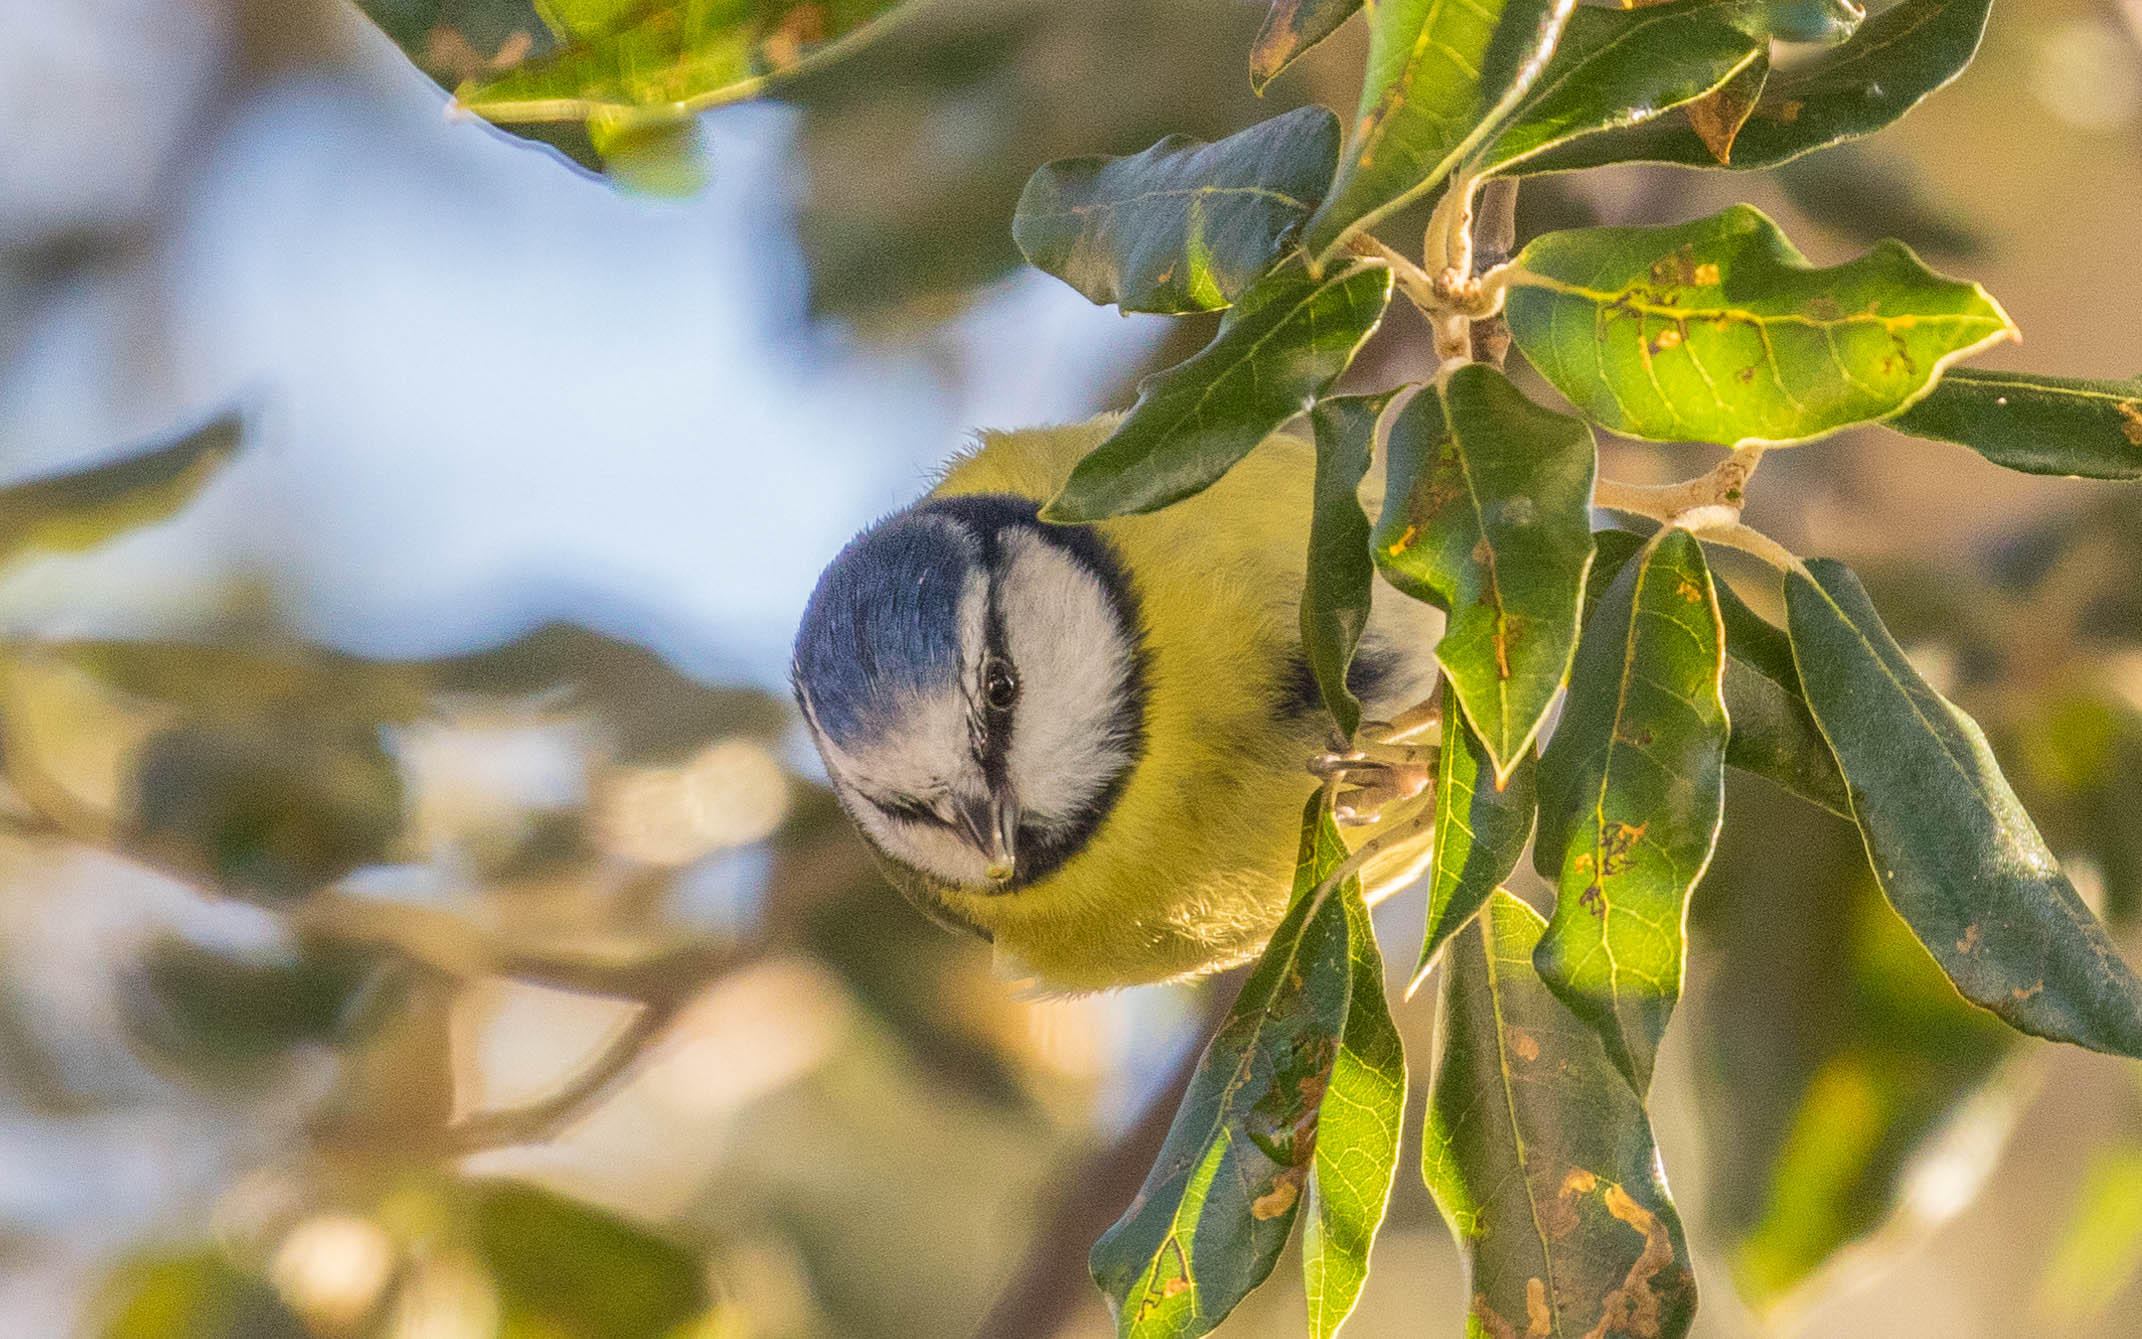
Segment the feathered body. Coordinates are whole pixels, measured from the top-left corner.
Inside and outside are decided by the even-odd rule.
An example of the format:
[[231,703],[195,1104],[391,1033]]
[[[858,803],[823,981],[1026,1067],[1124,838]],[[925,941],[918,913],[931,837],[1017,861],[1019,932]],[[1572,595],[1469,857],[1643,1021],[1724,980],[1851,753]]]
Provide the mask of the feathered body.
[[[1010,887],[958,874],[966,867],[911,840],[841,779],[903,771],[943,748],[949,724],[903,736],[898,751],[849,756],[814,712],[812,681],[830,676],[824,631],[839,615],[815,606],[798,647],[798,688],[839,791],[902,890],[932,913],[980,932],[995,944],[1000,971],[1060,992],[1180,978],[1254,957],[1285,906],[1302,804],[1317,784],[1304,764],[1338,739],[1300,651],[1299,612],[1314,466],[1313,446],[1292,437],[1272,437],[1205,492],[1156,513],[1047,530],[1082,530],[1080,558],[1093,581],[1022,578],[1000,551],[1049,548],[1070,538],[1032,531],[1031,510],[1060,490],[1073,465],[1111,432],[1113,416],[1065,428],[982,434],[975,449],[955,461],[915,515],[942,513],[945,526],[991,526],[997,507],[1013,520],[983,544],[1008,576],[994,579],[989,618],[1012,629],[1005,655],[1025,666],[1031,697],[1021,703],[1008,766],[1022,793],[1066,781],[1087,818],[1040,874]],[[1436,614],[1383,589],[1357,655],[1355,682],[1371,717],[1414,703],[1432,687]],[[886,619],[883,596],[854,602],[853,620]],[[919,720],[926,695],[908,694],[896,712]],[[1095,608],[1120,616],[1112,630]],[[1040,630],[1018,644],[1022,623]],[[824,585],[813,606],[833,604]]]

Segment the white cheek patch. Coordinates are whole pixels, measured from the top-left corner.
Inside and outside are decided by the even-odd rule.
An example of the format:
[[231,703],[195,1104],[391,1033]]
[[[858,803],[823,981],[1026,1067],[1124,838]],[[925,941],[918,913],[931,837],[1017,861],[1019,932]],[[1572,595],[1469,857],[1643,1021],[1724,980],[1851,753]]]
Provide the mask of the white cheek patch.
[[1119,713],[1133,677],[1136,651],[1121,625],[1110,593],[1095,575],[1059,547],[1030,532],[1006,532],[997,596],[1007,652],[1021,682],[1006,768],[1025,820],[1047,826],[1071,826],[1133,758],[1131,741],[1115,737]]

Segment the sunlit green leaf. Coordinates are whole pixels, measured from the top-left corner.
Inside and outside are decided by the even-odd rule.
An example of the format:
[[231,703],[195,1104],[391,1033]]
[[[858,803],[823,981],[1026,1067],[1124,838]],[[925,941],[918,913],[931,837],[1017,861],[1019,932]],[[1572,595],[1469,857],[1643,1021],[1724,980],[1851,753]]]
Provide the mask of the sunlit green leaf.
[[[467,75],[454,91],[457,104],[498,122],[554,121],[609,116],[621,123],[670,120],[762,94],[779,79],[812,67],[867,36],[875,25],[900,8],[899,0],[772,0],[704,4],[667,0],[633,7],[610,0],[554,0],[542,9],[554,26],[554,42],[540,55],[532,41],[523,49],[509,45]],[[500,56],[526,50],[510,63]]]
[[1266,85],[1300,55],[1336,31],[1362,4],[1362,0],[1274,0],[1250,53],[1251,86],[1261,93]]
[[194,1253],[140,1260],[123,1265],[104,1283],[95,1311],[101,1316],[95,1332],[103,1339],[311,1339],[311,1332],[266,1283],[241,1273],[211,1249]]
[[710,1304],[705,1270],[694,1254],[666,1238],[599,1209],[529,1186],[498,1182],[481,1190],[475,1209],[476,1239],[498,1295],[502,1335],[551,1339],[684,1339],[685,1324],[704,1313]]
[[0,563],[29,551],[68,551],[85,549],[135,527],[163,519],[188,502],[235,453],[241,444],[242,421],[236,414],[225,414],[169,443],[143,450],[112,463],[47,476],[0,489]]
[[1524,248],[1506,305],[1510,330],[1528,360],[1593,421],[1629,436],[1725,444],[1803,442],[1848,425],[1891,415],[1926,394],[1948,364],[2016,333],[1999,305],[1975,284],[1947,279],[1927,269],[1903,246],[1886,242],[1851,263],[1825,269],[1812,268],[1769,218],[1742,204],[1695,223],[1654,228],[1599,228],[1547,234]]
[[1550,62],[1500,133],[1475,160],[1479,171],[1524,170],[1525,160],[1587,135],[1641,123],[1707,94],[1760,60],[1767,43],[1750,29],[1749,14],[1743,0],[1678,0],[1674,3],[1625,10],[1579,7],[1571,16]]
[[1540,767],[1540,816],[1534,867],[1558,888],[1556,907],[1537,956],[1539,974],[1564,1002],[1599,1029],[1608,1053],[1641,1093],[1648,1090],[1656,1049],[1683,985],[1686,902],[1709,860],[1721,821],[1728,724],[1721,692],[1725,642],[1713,584],[1697,540],[1673,528],[1654,538],[1624,569],[1587,621],[1568,702]]
[[[1715,1080],[1699,1087],[1710,1158],[1709,1191],[1739,1291],[1757,1309],[1768,1312],[1814,1286],[1818,1275],[1849,1246],[1906,1248],[1970,1201],[1965,1191],[1988,1173],[2027,1091],[2029,1071],[2009,1063],[2022,1038],[1961,998],[1882,896],[1855,828],[1814,810],[1770,810],[1757,823],[1728,824],[1694,912],[1711,965],[1698,1040]],[[1760,797],[1734,790],[1728,810]],[[1923,1194],[1937,1177],[1942,1194]]]
[[1610,1335],[1681,1339],[1693,1321],[1696,1284],[1677,1212],[1668,1194],[1643,1103],[1603,1053],[1598,1036],[1545,989],[1531,967],[1543,926],[1536,912],[1503,891],[1451,943],[1440,1031],[1441,1053],[1431,1084],[1422,1154],[1423,1176],[1466,1259],[1471,1303],[1466,1333],[1484,1339],[1521,1335],[1571,1339]]
[[1036,171],[1022,195],[1011,228],[1028,262],[1066,282],[1096,304],[1114,304],[1126,311],[1180,313],[1225,308],[1262,276],[1286,240],[1322,196],[1336,164],[1340,135],[1336,115],[1313,104],[1267,120],[1211,145],[1175,134],[1129,158],[1095,155],[1055,161]]
[[1574,5],[1572,0],[1385,0],[1370,10],[1371,47],[1357,120],[1330,193],[1304,230],[1310,253],[1328,259],[1351,233],[1365,228],[1430,191],[1506,120],[1541,72]]
[[[1307,809],[1291,906],[1200,1060],[1155,1164],[1130,1209],[1095,1243],[1089,1260],[1093,1275],[1115,1311],[1123,1339],[1187,1339],[1207,1333],[1269,1274],[1287,1237],[1315,1159],[1320,1108],[1342,1046],[1352,979],[1347,905],[1359,896],[1357,880],[1321,899],[1311,896],[1347,852],[1318,798]],[[1383,1073],[1378,1044],[1364,1031],[1357,1056],[1369,1071]],[[1365,1195],[1331,1186],[1345,1204],[1365,1204]]]
[[[1731,156],[1721,155],[1715,128],[1706,139],[1697,116],[1675,114],[1624,129],[1574,141],[1530,161],[1528,171],[1558,171],[1624,161],[1650,161],[1740,169],[1771,167],[1822,146],[1871,134],[1890,124],[1961,73],[1976,52],[1991,0],[1904,0],[1863,23],[1850,40],[1800,64],[1770,74],[1753,106],[1742,103],[1735,115],[1745,113],[1746,121],[1724,137]],[[1690,104],[1690,112],[1715,110]]]
[[1351,978],[1345,1024],[1317,1124],[1302,1245],[1310,1335],[1328,1339],[1353,1310],[1368,1273],[1371,1249],[1395,1178],[1406,1097],[1406,1068],[1401,1039],[1392,1021],[1384,991],[1383,966],[1369,914],[1356,882],[1343,887]]
[[1327,704],[1344,735],[1350,738],[1360,722],[1361,704],[1347,686],[1347,672],[1370,610],[1374,569],[1369,550],[1369,524],[1356,491],[1370,466],[1376,422],[1392,397],[1387,393],[1373,396],[1335,397],[1320,401],[1312,412],[1317,461],[1305,588],[1300,611],[1303,651]]
[[1535,759],[1529,750],[1499,788],[1492,760],[1465,720],[1451,683],[1445,680],[1442,713],[1442,739],[1435,784],[1436,824],[1428,873],[1430,881],[1422,949],[1411,984],[1417,989],[1446,940],[1467,922],[1515,868],[1532,833],[1537,810]]
[[1078,522],[1157,509],[1207,488],[1286,420],[1302,412],[1335,381],[1379,323],[1391,292],[1391,272],[1380,266],[1359,266],[1312,279],[1293,269],[1262,279],[1229,310],[1214,341],[1190,359],[1144,380],[1136,404],[1113,434],[1075,467],[1063,490],[1042,511],[1045,521]]
[[1967,445],[1998,465],[2027,473],[2127,480],[2142,479],[2142,374],[2124,381],[2092,380],[1959,368],[1948,370],[1930,394],[1892,422],[1900,432]]
[[1506,777],[1529,752],[1547,709],[1569,673],[1585,576],[1592,554],[1588,512],[1595,465],[1595,445],[1585,424],[1535,405],[1493,367],[1472,363],[1414,397],[1393,421],[1388,437],[1389,479],[1383,510],[1371,539],[1375,562],[1394,587],[1445,610],[1451,618],[1436,652],[1500,777]]
[[2072,1215],[2057,1242],[2038,1287],[2038,1310],[2064,1332],[2084,1332],[2095,1325],[2142,1268],[2142,1147],[2130,1142],[2097,1151],[2091,1160]]
[[1991,1010],[2022,1031],[2118,1054],[2142,1057],[2142,986],[2078,896],[2009,786],[1976,723],[1929,687],[1884,628],[1856,578],[1840,564],[1819,559],[1786,578],[1789,629],[1808,703],[1838,757],[1882,890],[1965,997]]
[[[1727,765],[1758,775],[1841,818],[1851,818],[1849,800],[1834,758],[1806,706],[1786,634],[1755,613],[1725,582],[1713,582],[1727,639],[1723,690],[1731,731],[1726,754]],[[1597,556],[1587,587],[1587,612],[1645,542],[1645,536],[1611,528],[1594,533]]]

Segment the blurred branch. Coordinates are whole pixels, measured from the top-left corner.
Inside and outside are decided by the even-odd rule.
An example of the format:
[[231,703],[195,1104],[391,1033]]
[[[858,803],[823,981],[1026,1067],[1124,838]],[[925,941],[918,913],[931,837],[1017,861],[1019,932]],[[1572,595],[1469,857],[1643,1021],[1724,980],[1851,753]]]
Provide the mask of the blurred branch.
[[1239,968],[1207,982],[1204,1014],[1197,1027],[1197,1038],[1133,1124],[1111,1144],[1093,1150],[1058,1176],[1054,1201],[1017,1268],[971,1339],[1048,1339],[1063,1329],[1093,1288],[1086,1265],[1090,1248],[1138,1191],[1163,1146],[1183,1093],[1205,1052],[1206,1035],[1221,1024],[1247,972]]
[[[1491,178],[1481,189],[1476,207],[1473,273],[1476,277],[1509,260],[1515,248],[1518,179],[1512,177]],[[1506,320],[1499,314],[1471,323],[1472,358],[1500,369],[1504,363],[1511,340]]]
[[618,1086],[650,1044],[669,1026],[691,996],[681,993],[673,997],[643,1003],[641,1009],[595,1058],[550,1096],[528,1105],[474,1115],[454,1124],[444,1133],[449,1152],[459,1155],[501,1146],[545,1142],[555,1137],[577,1117],[596,1106]]

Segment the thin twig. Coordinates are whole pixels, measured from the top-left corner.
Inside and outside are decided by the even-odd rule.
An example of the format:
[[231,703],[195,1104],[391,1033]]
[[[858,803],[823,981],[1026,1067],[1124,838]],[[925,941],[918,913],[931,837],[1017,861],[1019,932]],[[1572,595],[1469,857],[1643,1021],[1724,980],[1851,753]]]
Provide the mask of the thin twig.
[[[1474,261],[1476,275],[1483,276],[1508,262],[1514,252],[1516,239],[1516,206],[1518,178],[1498,176],[1483,186],[1476,212]],[[1474,322],[1471,329],[1472,358],[1498,368],[1503,367],[1512,340],[1498,300],[1495,314]]]

